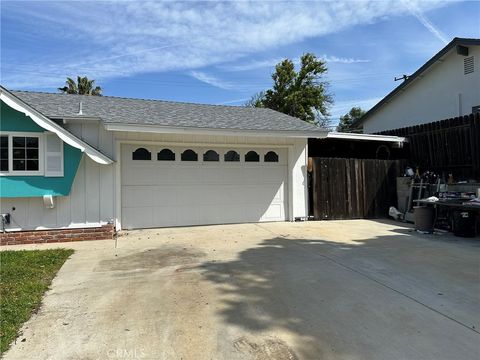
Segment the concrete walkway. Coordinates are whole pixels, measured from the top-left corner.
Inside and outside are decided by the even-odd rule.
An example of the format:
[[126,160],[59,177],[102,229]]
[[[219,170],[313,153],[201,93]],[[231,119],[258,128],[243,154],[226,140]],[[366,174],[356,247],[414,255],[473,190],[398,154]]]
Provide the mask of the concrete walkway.
[[[77,251],[63,266],[46,296],[40,311],[24,325],[23,334],[5,355],[5,359],[176,359],[180,360],[225,359],[286,359],[480,359],[480,239],[461,239],[446,235],[420,235],[399,223],[357,220],[320,222],[233,225],[134,231],[118,238],[118,243],[103,241],[54,245],[73,248]],[[34,245],[23,248],[41,248]]]

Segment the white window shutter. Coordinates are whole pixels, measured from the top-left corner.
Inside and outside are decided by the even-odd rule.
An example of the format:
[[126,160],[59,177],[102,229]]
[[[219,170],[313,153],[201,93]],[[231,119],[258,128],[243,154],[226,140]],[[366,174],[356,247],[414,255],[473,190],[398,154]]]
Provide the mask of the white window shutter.
[[63,141],[55,134],[49,133],[51,134],[45,134],[45,177],[62,177],[64,174],[64,166]]

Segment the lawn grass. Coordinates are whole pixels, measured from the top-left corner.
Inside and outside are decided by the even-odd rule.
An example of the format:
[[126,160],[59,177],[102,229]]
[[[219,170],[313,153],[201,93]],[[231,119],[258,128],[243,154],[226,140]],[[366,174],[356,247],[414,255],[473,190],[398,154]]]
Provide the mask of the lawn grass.
[[23,323],[28,320],[33,312],[37,310],[41,302],[43,295],[50,285],[57,272],[73,251],[65,249],[54,249],[52,250],[12,251],[4,251],[0,252],[0,354],[7,350],[11,342],[18,336],[18,332]]

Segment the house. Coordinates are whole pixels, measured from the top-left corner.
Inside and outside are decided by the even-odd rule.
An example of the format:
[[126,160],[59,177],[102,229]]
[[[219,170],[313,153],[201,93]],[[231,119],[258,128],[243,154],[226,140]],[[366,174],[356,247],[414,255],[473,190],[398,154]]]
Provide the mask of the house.
[[[268,109],[209,105],[101,96],[70,95],[53,93],[10,91],[2,87],[0,132],[1,146],[0,198],[2,218],[6,232],[3,243],[25,242],[25,231],[34,231],[29,239],[49,240],[54,235],[72,240],[110,236],[113,230],[176,226],[271,221],[290,221],[307,216],[307,141],[309,137],[323,137],[328,134],[325,130],[284,114]],[[53,232],[39,230],[62,229]]]
[[363,129],[364,133],[378,133],[383,131],[423,124],[450,118],[463,116],[480,111],[480,39],[455,38],[402,83],[386,96],[363,116],[358,123]]

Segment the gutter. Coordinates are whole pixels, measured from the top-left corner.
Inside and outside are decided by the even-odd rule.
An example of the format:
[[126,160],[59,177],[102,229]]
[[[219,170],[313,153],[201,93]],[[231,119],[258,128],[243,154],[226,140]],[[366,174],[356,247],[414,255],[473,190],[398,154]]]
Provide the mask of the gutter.
[[388,142],[401,143],[408,142],[408,139],[404,137],[385,135],[362,134],[356,133],[329,132],[326,137],[328,139],[345,139],[349,140],[370,141],[375,141]]

